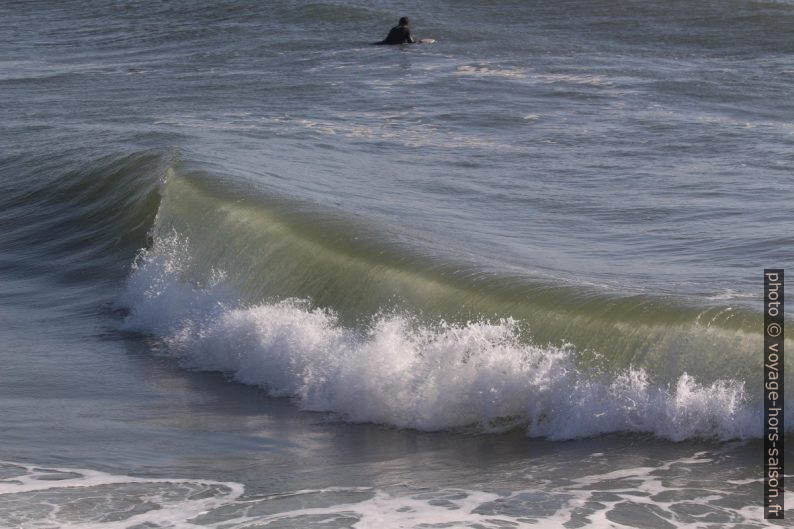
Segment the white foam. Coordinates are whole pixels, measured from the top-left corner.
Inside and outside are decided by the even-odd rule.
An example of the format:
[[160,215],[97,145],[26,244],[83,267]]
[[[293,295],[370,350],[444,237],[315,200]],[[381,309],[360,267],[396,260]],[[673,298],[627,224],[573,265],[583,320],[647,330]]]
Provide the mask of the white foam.
[[[414,527],[429,523],[447,523],[469,526],[476,523],[478,527],[502,527],[497,522],[503,521],[514,525],[510,516],[476,514],[475,509],[501,496],[481,491],[444,490],[414,494],[396,495],[365,487],[333,487],[301,490],[248,498],[244,497],[244,486],[238,483],[190,479],[139,478],[85,469],[41,467],[23,463],[0,461],[0,470],[7,479],[0,480],[0,528],[21,524],[25,527],[57,527],[61,529],[184,528],[207,527],[263,527],[273,522],[285,522],[295,527],[310,526],[313,522],[346,519],[358,528],[383,527]],[[336,498],[336,504],[327,506],[329,497]]]
[[240,484],[202,480],[138,478],[83,469],[59,468],[44,468],[22,463],[0,461],[0,468],[5,478],[0,481],[0,527],[57,527],[61,529],[118,529],[130,527],[196,527],[185,521],[235,501],[243,494],[244,487]]
[[132,311],[124,324],[125,329],[146,332],[158,338],[168,353],[179,357],[189,368],[227,372],[240,382],[263,387],[273,396],[295,396],[305,410],[334,412],[347,421],[380,423],[431,431],[475,426],[482,431],[498,431],[521,426],[532,436],[567,439],[613,432],[648,432],[667,439],[707,438],[730,439],[760,436],[760,408],[746,394],[743,381],[722,380],[706,385],[684,372],[670,387],[655,386],[643,369],[627,369],[607,378],[591,376],[578,366],[576,352],[568,347],[542,347],[519,340],[520,325],[513,320],[477,321],[458,326],[441,321],[428,326],[405,314],[375,314],[364,330],[343,327],[332,310],[315,308],[306,300],[287,299],[248,307],[238,302],[220,276],[199,289],[183,279],[191,261],[187,243],[175,236],[158,242],[155,248],[142,257],[130,277],[123,303]]
[[[650,466],[630,467],[556,479],[551,471],[544,480],[531,475],[518,482],[535,482],[536,486],[494,491],[471,488],[441,488],[400,485],[387,490],[368,487],[326,487],[246,496],[243,484],[184,478],[141,478],[83,469],[40,467],[24,463],[0,462],[0,527],[57,527],[61,529],[154,529],[286,527],[353,527],[360,529],[391,527],[472,527],[485,528],[528,527],[556,529],[575,522],[576,528],[631,527],[640,522],[645,526],[704,527],[703,523],[773,527],[775,523],[764,520],[762,506],[755,504],[743,483],[709,479],[699,472],[699,465],[715,463],[716,454],[699,453]],[[525,470],[516,468],[516,472],[539,470],[531,465]],[[611,468],[603,463],[596,468]]]

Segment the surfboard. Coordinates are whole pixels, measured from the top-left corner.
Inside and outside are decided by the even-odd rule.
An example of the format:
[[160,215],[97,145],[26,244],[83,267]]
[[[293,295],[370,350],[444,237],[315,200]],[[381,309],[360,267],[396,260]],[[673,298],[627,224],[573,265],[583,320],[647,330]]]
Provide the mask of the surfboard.
[[[431,44],[436,42],[436,39],[430,38],[425,38],[417,40],[413,43],[426,44]],[[385,44],[381,41],[377,41],[379,42],[373,42],[370,44],[375,45],[380,45]],[[407,43],[402,43],[405,44],[409,44]]]

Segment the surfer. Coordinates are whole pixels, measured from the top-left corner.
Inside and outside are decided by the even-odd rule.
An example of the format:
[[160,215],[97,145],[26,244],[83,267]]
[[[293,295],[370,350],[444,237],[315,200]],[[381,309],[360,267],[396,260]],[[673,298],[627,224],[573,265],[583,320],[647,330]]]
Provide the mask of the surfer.
[[411,34],[410,25],[410,20],[406,17],[401,17],[399,20],[398,25],[392,28],[384,40],[375,44],[394,45],[408,43],[415,43],[416,41]]

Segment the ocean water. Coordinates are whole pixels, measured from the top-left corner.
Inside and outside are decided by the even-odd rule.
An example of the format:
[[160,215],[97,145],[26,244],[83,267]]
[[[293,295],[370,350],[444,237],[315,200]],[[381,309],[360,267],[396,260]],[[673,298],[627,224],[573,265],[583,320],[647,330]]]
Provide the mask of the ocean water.
[[[762,268],[794,268],[794,4],[788,1],[700,0],[373,2],[342,0],[317,2],[47,1],[0,2],[0,476],[0,528],[177,528],[562,527],[699,528],[793,526],[791,520],[762,520]],[[373,46],[403,14],[412,17],[415,35],[438,40],[430,45]]]

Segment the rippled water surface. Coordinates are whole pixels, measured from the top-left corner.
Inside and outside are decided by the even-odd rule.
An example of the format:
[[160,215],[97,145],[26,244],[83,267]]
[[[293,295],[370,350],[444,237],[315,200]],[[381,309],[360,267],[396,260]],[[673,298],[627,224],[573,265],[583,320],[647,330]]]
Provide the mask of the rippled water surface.
[[[761,270],[794,262],[792,213],[794,145],[794,5],[787,1],[655,1],[373,2],[61,2],[41,0],[0,3],[0,425],[0,526],[15,527],[649,527],[762,527],[760,466]],[[437,39],[431,45],[373,46],[403,14],[412,17],[415,35]]]

